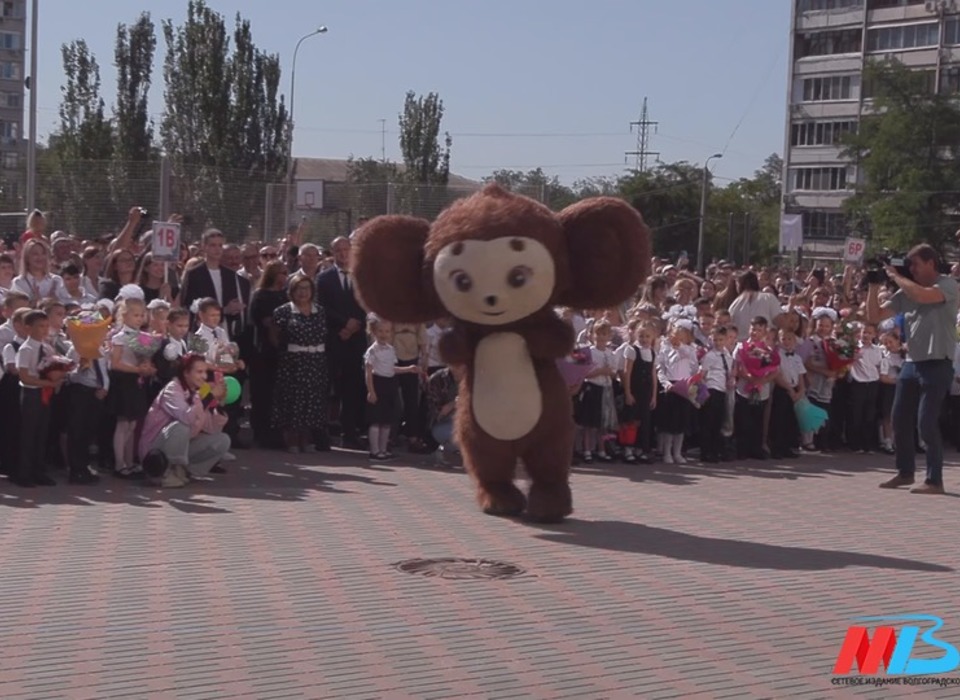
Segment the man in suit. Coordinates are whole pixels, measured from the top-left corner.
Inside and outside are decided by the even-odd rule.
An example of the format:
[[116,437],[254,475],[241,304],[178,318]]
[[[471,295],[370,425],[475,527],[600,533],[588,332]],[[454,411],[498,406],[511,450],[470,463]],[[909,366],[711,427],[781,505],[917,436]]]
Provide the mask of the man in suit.
[[351,252],[351,240],[345,237],[338,237],[332,244],[335,265],[319,274],[316,281],[318,302],[324,307],[328,334],[327,349],[330,366],[331,383],[340,406],[340,418],[344,448],[361,449],[360,437],[364,431],[365,398],[366,394],[363,359],[367,344],[365,328],[366,313],[356,299],[353,281],[350,274]]
[[[221,265],[223,256],[225,237],[221,231],[211,228],[202,233],[201,245],[205,263],[190,270],[184,275],[181,293],[181,303],[184,308],[190,309],[194,301],[208,297],[216,299],[222,308],[223,324],[231,341],[237,344],[241,351],[241,359],[246,359],[243,351],[249,347],[248,339],[250,328],[248,313],[251,290],[249,281],[237,275],[235,271]],[[239,439],[239,422],[243,409],[242,404],[238,402],[226,408],[229,421],[223,430],[231,437],[232,447],[241,448],[246,447]],[[242,384],[246,380],[245,373],[239,371],[234,377]],[[196,328],[196,315],[191,311],[191,326]]]

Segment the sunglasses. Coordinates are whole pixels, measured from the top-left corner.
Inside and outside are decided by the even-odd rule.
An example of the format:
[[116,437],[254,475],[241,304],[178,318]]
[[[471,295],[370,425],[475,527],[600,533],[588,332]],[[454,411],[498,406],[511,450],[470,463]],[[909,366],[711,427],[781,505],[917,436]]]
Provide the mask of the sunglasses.
[[274,259],[278,258],[278,254],[274,253],[263,253],[259,256],[264,259]]

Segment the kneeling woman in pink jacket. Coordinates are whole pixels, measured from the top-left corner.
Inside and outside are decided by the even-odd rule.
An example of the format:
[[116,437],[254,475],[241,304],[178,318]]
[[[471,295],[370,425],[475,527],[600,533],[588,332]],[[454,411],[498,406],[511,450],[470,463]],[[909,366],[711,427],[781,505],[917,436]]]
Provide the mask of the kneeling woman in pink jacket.
[[221,431],[228,418],[215,410],[217,403],[223,399],[225,391],[223,386],[214,387],[206,400],[199,395],[208,375],[208,366],[203,355],[190,354],[182,357],[176,378],[170,381],[153,402],[145,419],[140,441],[140,456],[142,461],[154,449],[166,455],[169,466],[161,481],[162,486],[173,487],[185,485],[191,476],[206,475],[223,457],[230,447],[230,438]]

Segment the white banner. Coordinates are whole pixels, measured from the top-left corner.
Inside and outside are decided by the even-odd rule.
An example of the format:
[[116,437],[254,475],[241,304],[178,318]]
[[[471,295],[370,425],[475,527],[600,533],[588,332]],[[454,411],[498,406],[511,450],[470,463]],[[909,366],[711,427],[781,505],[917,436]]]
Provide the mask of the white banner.
[[802,214],[785,214],[781,216],[780,235],[780,248],[781,252],[796,252],[803,244],[803,223]]

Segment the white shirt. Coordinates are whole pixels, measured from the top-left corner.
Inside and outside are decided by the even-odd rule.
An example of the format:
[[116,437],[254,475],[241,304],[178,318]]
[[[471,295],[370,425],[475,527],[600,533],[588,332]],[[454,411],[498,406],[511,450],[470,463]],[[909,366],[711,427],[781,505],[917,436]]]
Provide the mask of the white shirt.
[[726,392],[730,369],[732,368],[733,364],[732,358],[726,349],[718,350],[714,349],[707,352],[702,359],[700,369],[704,376],[704,380],[709,390]]
[[28,295],[33,303],[48,298],[58,298],[58,291],[63,285],[62,279],[58,275],[48,274],[46,276],[38,278],[28,275],[19,275],[13,279],[11,289],[16,290]]
[[[742,378],[737,380],[736,393],[745,398],[757,398],[761,401],[769,399],[772,389],[772,382],[768,381],[760,384],[754,379],[748,378]],[[735,349],[734,356],[739,358],[743,344],[739,343]],[[760,389],[756,392],[754,388]]]
[[194,335],[204,340],[207,345],[205,356],[208,363],[216,363],[223,348],[227,346],[230,342],[228,333],[224,328],[220,327],[211,328],[202,323]]
[[442,367],[446,365],[439,353],[439,341],[445,330],[435,324],[431,324],[426,331],[428,351],[427,349],[428,363],[428,367]]
[[863,346],[862,343],[857,358],[851,366],[849,374],[851,381],[864,383],[875,382],[879,381],[881,372],[882,356],[881,348],[875,345]]
[[14,335],[10,340],[2,345],[2,362],[4,370],[8,366],[16,366],[16,355],[19,348],[25,341],[26,339],[22,337]]
[[662,344],[660,352],[657,357],[657,372],[660,383],[665,385],[692,377],[698,369],[697,351],[693,346],[683,344],[675,348],[671,342],[667,341]]
[[170,362],[174,361],[186,354],[188,349],[186,339],[175,339],[171,337],[167,339],[166,343],[163,350],[163,357]]
[[0,350],[13,341],[16,336],[11,319],[0,325]]
[[881,358],[881,375],[897,380],[905,360],[899,353],[891,353],[885,348],[883,348]]
[[780,354],[781,360],[780,371],[784,378],[791,388],[796,388],[799,383],[801,376],[806,374],[806,369],[802,359],[796,351],[790,354],[782,348],[780,348]]
[[619,372],[624,372],[626,369],[626,361],[629,360],[635,361],[636,357],[636,351],[632,344],[628,342],[625,342],[618,347],[614,352],[615,364],[615,369]]
[[131,339],[139,335],[140,331],[125,325],[112,338],[110,343],[112,347],[121,347],[122,350],[120,358],[120,362],[127,365],[137,367],[141,361],[129,346]]
[[[20,347],[16,354],[16,366],[22,375],[25,370],[33,377],[39,377],[40,353],[41,347],[43,348],[44,358],[48,358],[55,355],[54,349],[45,343],[41,343],[29,337]],[[39,388],[37,387],[27,387],[21,380],[20,386],[24,388]]]
[[751,320],[758,316],[764,317],[772,327],[775,318],[783,313],[780,302],[774,295],[764,292],[743,293],[736,298],[730,306],[729,311],[733,325],[737,327],[739,341],[746,340],[749,336]]
[[98,293],[92,293],[82,284],[79,289],[80,295],[79,297],[72,296],[63,284],[57,289],[57,298],[60,302],[65,304],[69,303],[84,304],[95,304],[99,299]]
[[215,292],[215,297],[219,304],[223,307],[223,277],[220,268],[212,269],[208,267],[208,271],[210,275]]
[[[836,379],[830,379],[821,374],[814,372],[810,372],[810,377],[808,377],[808,395],[812,398],[823,403],[829,403],[832,398],[835,383]],[[816,335],[812,335],[810,338],[813,344],[809,359],[822,365],[826,364],[825,354],[823,348],[823,339]]]
[[[594,370],[602,368],[609,368],[617,371],[617,360],[613,351],[609,347],[602,350],[592,346],[589,348],[594,366]],[[612,386],[612,377],[604,375],[587,378],[585,381],[595,385],[604,387],[608,386]]]
[[367,349],[364,356],[365,365],[372,367],[373,374],[382,377],[393,377],[396,373],[397,356],[393,346],[385,343],[376,342]]

